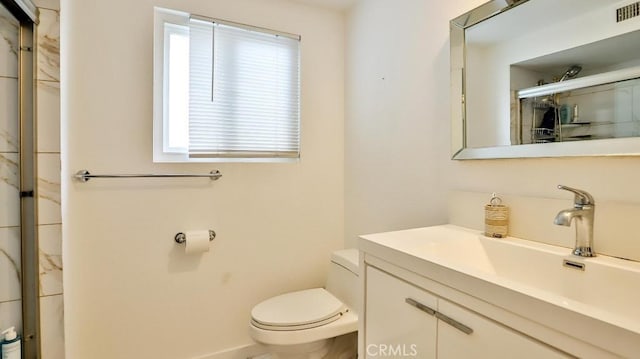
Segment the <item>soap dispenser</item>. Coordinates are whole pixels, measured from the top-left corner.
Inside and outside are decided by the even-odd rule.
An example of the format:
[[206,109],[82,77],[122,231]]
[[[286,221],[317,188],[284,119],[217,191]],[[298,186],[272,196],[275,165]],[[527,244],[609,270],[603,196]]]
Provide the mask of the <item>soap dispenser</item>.
[[485,236],[496,238],[505,238],[508,234],[509,212],[509,208],[505,205],[503,205],[500,197],[493,193],[488,205],[485,205]]
[[3,336],[3,340],[0,342],[1,354],[1,359],[21,359],[21,338],[17,334],[14,327],[10,327],[2,332]]

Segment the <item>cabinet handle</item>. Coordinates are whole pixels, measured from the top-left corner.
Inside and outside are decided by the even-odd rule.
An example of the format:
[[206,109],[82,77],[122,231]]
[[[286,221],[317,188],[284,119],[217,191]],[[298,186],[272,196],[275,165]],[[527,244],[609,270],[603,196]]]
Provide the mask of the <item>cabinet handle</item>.
[[423,304],[418,302],[415,300],[411,298],[406,298],[405,301],[408,304],[416,308],[433,316],[436,315],[436,311],[429,307]]
[[464,333],[469,335],[473,333],[473,329],[433,309],[411,298],[405,298],[405,302],[410,305],[437,318],[459,330]]
[[437,318],[450,325],[468,335],[472,334],[473,333],[473,329],[447,316],[439,312],[435,313],[436,318]]

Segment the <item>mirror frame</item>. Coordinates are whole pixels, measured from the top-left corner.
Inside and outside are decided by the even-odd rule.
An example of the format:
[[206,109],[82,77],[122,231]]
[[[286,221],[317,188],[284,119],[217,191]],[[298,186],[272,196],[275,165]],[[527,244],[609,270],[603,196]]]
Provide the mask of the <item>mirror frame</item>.
[[450,73],[451,85],[450,89],[451,113],[451,155],[453,160],[522,158],[558,157],[599,156],[640,156],[640,137],[619,138],[584,141],[558,142],[541,144],[532,144],[471,148],[467,147],[467,138],[466,127],[467,119],[465,101],[466,92],[465,75],[466,67],[465,30],[469,27],[525,3],[530,0],[492,0],[450,21]]

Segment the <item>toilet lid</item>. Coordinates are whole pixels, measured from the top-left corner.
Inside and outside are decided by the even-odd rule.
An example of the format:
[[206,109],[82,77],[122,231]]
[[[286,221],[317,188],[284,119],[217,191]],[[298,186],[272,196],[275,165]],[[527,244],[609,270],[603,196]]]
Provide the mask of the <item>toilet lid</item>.
[[255,306],[252,311],[252,322],[256,325],[265,329],[288,328],[291,330],[303,329],[326,324],[338,319],[346,310],[345,305],[334,296],[323,288],[316,288],[288,293],[271,298],[264,301]]

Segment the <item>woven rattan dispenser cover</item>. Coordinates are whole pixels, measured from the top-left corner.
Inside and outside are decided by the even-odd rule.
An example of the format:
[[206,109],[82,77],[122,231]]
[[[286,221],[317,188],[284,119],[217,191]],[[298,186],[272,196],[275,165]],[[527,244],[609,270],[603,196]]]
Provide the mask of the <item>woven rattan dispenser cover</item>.
[[485,205],[485,236],[496,238],[503,238],[508,235],[509,213],[509,208],[505,205],[502,204],[501,198],[497,197],[496,193],[493,193],[491,198],[489,204]]

